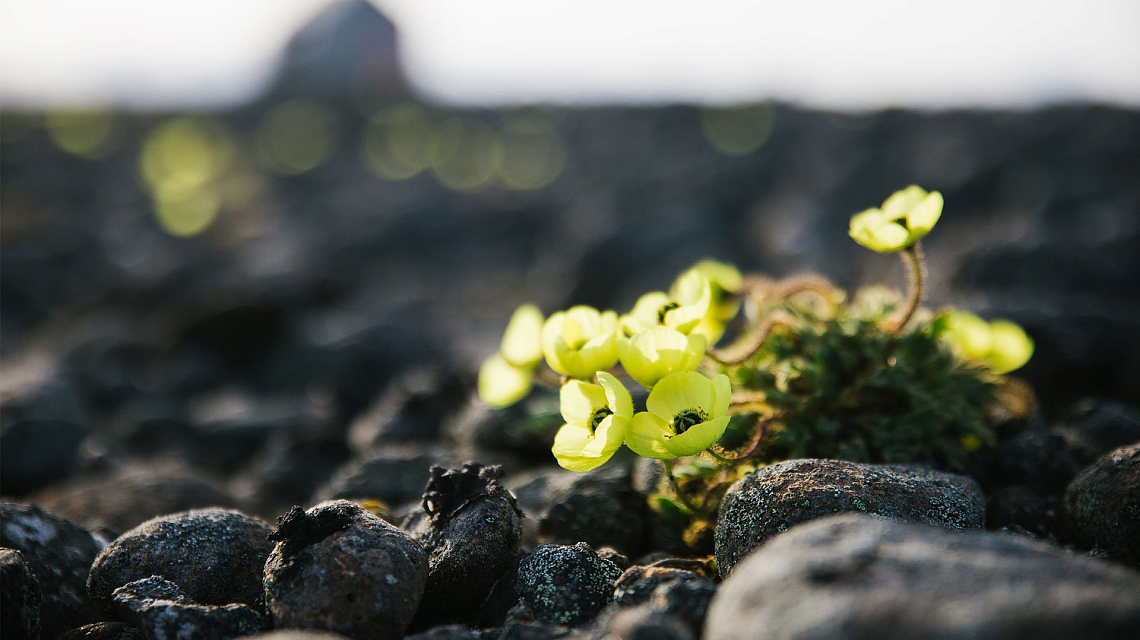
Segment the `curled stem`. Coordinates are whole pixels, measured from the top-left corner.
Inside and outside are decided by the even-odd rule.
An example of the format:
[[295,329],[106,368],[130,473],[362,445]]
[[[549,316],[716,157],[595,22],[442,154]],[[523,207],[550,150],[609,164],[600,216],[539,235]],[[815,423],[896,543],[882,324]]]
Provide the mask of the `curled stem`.
[[687,498],[681,491],[677,482],[673,474],[672,466],[670,460],[662,460],[662,464],[670,487],[675,496],[680,503],[693,514],[699,513],[699,509],[693,504]]
[[738,461],[752,456],[759,448],[762,442],[768,426],[780,414],[772,413],[758,417],[752,439],[744,450],[732,452],[724,449],[716,450],[718,448],[715,444],[707,451],[719,460],[727,462]]
[[709,357],[720,364],[727,365],[739,364],[751,357],[759,350],[775,328],[781,325],[790,326],[790,320],[784,315],[774,315],[762,324],[754,334],[747,336],[723,349],[711,348],[706,351]]
[[891,322],[888,329],[893,333],[898,334],[909,322],[913,317],[923,298],[924,270],[924,261],[920,245],[917,241],[912,245],[899,253],[900,257],[907,269],[910,279],[909,296],[905,307],[897,319]]
[[549,369],[539,366],[535,372],[535,381],[540,385],[548,389],[557,390],[566,382],[565,377],[560,375]]

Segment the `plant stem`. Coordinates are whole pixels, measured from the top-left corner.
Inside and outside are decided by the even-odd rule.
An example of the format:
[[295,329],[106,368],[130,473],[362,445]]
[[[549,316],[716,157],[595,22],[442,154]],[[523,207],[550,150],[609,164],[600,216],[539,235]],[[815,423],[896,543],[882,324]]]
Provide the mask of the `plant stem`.
[[924,268],[921,246],[917,240],[913,245],[902,251],[899,255],[907,269],[910,277],[910,288],[906,307],[901,315],[891,328],[892,333],[898,334],[909,322],[913,317],[923,298]]
[[699,511],[684,495],[681,491],[672,471],[672,466],[670,460],[662,460],[662,464],[671,489],[679,502],[693,514],[697,514]]

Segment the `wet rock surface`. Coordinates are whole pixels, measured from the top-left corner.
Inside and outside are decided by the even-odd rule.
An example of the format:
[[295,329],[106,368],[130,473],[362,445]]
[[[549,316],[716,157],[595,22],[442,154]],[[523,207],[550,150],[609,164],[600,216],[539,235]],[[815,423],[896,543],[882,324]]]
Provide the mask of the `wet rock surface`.
[[222,606],[201,605],[188,598],[175,583],[153,576],[118,587],[113,593],[112,598],[117,615],[141,629],[148,640],[181,640],[188,637],[205,640],[218,640],[255,634],[265,626],[264,618],[250,606],[243,604],[230,604]]
[[235,500],[217,485],[204,478],[202,472],[195,472],[181,465],[164,463],[156,465],[131,465],[56,485],[39,492],[31,497],[35,503],[95,530],[114,532],[111,537],[123,533],[148,520],[163,515],[210,507],[233,508],[237,506]]
[[40,602],[42,597],[39,585],[20,552],[15,550],[3,548],[0,551],[0,609],[3,613],[0,617],[0,635],[6,638],[25,638],[31,640],[38,640],[40,636]]
[[1140,622],[1140,573],[1097,560],[1073,556],[1046,544],[998,533],[955,532],[920,524],[894,522],[852,513],[804,524],[776,537],[739,565],[713,598],[704,633],[709,640],[784,638],[1022,638],[1067,640],[1074,637],[1128,637]]
[[341,500],[323,503],[305,511],[295,508],[280,519],[271,537],[277,544],[265,565],[264,584],[268,610],[275,626],[324,629],[353,638],[400,638],[412,620],[424,591],[428,572],[428,555],[419,544],[403,532],[353,503]]
[[245,604],[258,611],[263,609],[262,569],[274,545],[266,538],[272,530],[262,521],[237,511],[205,508],[152,519],[125,533],[109,545],[92,564],[87,584],[89,593],[103,611],[109,613],[116,610],[112,595],[117,588],[156,575],[174,584],[194,603],[217,606]]
[[1104,456],[1084,471],[1067,488],[1064,497],[1065,510],[1076,533],[1087,546],[1105,551],[1112,558],[1140,568],[1140,444],[1119,448]]
[[51,638],[65,631],[98,620],[98,612],[86,589],[87,571],[103,547],[103,542],[84,529],[69,521],[34,506],[5,502],[0,508],[0,546],[19,551],[38,583],[42,597],[40,604],[40,618],[43,638]]
[[405,526],[429,553],[429,573],[417,620],[417,626],[448,621],[475,621],[480,606],[496,581],[513,565],[519,553],[522,514],[513,497],[500,483],[503,473],[501,467],[467,463],[460,469],[446,470],[440,466],[432,467],[429,481],[422,498],[422,511],[414,515]]
[[509,614],[520,618],[571,626],[586,624],[614,598],[614,583],[621,574],[617,566],[601,557],[584,542],[570,546],[547,544],[537,547],[518,561],[516,566],[507,572],[494,587],[483,607],[483,622],[491,625],[502,624]]
[[782,462],[760,469],[737,482],[726,493],[719,511],[715,536],[716,557],[722,576],[728,576],[737,564],[772,537],[798,524],[837,513],[865,513],[898,520],[921,522],[959,531],[982,528],[985,516],[984,498],[976,482],[964,476],[934,471],[923,467],[900,465],[873,465],[831,460],[805,459]]

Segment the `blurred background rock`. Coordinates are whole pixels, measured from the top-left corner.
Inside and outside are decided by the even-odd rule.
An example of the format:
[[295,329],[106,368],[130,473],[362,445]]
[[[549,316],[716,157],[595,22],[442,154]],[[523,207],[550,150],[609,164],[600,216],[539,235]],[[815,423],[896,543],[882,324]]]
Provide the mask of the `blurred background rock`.
[[[952,304],[1022,323],[1038,345],[1022,375],[1034,385],[1049,419],[1061,419],[1081,397],[1136,402],[1140,387],[1140,115],[1134,108],[1077,102],[1016,109],[823,110],[770,100],[724,106],[599,106],[548,104],[477,107],[426,101],[405,79],[396,28],[367,2],[329,4],[288,41],[271,84],[255,100],[221,108],[37,108],[6,102],[0,118],[0,384],[4,495],[77,490],[57,482],[84,473],[123,493],[142,482],[129,461],[163,459],[163,473],[182,478],[194,468],[193,491],[211,495],[214,480],[241,500],[303,502],[344,468],[369,470],[360,481],[382,483],[405,467],[363,464],[370,457],[417,460],[379,445],[435,442],[473,419],[469,400],[475,368],[494,348],[514,306],[532,300],[548,313],[576,302],[624,310],[645,290],[666,287],[677,271],[708,256],[777,276],[814,271],[847,288],[882,281],[905,286],[897,260],[863,250],[847,237],[847,218],[911,182],[945,194],[943,221],[927,240],[931,306]],[[115,504],[101,514],[64,514],[97,527],[122,528],[137,519]],[[82,508],[89,500],[56,496],[43,499]]]

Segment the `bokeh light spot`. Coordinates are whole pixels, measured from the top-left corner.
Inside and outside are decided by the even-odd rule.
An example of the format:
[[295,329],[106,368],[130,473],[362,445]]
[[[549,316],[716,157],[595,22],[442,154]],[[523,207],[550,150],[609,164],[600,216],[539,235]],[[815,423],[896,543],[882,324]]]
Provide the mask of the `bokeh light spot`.
[[116,138],[116,121],[114,115],[107,111],[54,111],[46,114],[44,118],[45,127],[51,140],[59,149],[76,156],[87,159],[96,159],[104,157],[113,149]]
[[217,190],[211,185],[173,194],[159,194],[155,201],[155,214],[160,227],[169,234],[181,237],[193,236],[205,231],[215,220],[219,211],[220,203]]
[[367,166],[380,177],[392,180],[406,179],[419,173],[430,165],[429,150],[435,125],[431,117],[418,105],[410,103],[381,109],[371,117],[361,140],[361,153]]
[[327,162],[339,143],[340,127],[337,115],[329,106],[295,98],[275,106],[257,126],[255,146],[258,160],[269,170],[286,175],[297,175],[311,170]]
[[228,133],[222,124],[213,120],[195,117],[179,117],[162,124],[150,132],[144,141],[140,156],[140,167],[142,175],[152,192],[165,194],[168,198],[185,191],[193,190],[214,180],[227,168],[232,152],[232,144]]
[[536,117],[517,117],[505,122],[503,129],[503,153],[499,176],[507,188],[523,190],[544,188],[560,175],[565,165],[566,149],[561,139],[550,123],[544,119]]
[[772,131],[774,120],[774,107],[768,103],[762,103],[724,108],[711,108],[703,109],[700,115],[701,129],[707,141],[716,149],[722,153],[733,156],[744,156],[757,151],[768,139]]
[[444,185],[455,190],[468,191],[482,187],[496,175],[502,162],[503,142],[498,133],[486,124],[470,119],[455,117],[443,123],[432,135],[429,147],[429,155],[431,167],[438,180]]

